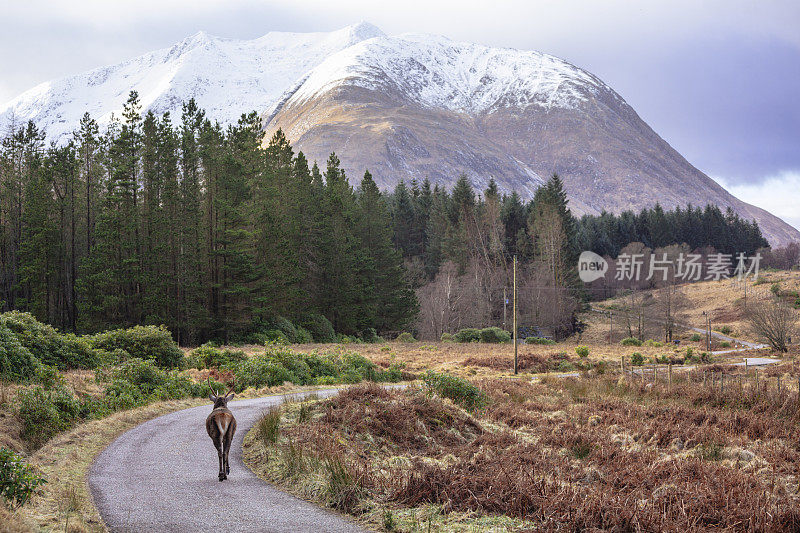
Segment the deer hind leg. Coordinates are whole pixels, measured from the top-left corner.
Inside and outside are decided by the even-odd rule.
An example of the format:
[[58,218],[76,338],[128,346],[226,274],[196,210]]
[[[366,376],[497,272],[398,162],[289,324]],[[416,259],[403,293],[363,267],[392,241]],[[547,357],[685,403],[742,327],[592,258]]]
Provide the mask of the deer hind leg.
[[223,444],[221,436],[214,443],[217,450],[218,451],[219,469],[218,477],[219,481],[223,481],[226,477],[224,472],[224,463]]
[[229,427],[224,437],[224,446],[223,450],[224,465],[226,477],[230,473],[229,458],[229,454],[232,440],[233,436],[233,431],[231,431]]

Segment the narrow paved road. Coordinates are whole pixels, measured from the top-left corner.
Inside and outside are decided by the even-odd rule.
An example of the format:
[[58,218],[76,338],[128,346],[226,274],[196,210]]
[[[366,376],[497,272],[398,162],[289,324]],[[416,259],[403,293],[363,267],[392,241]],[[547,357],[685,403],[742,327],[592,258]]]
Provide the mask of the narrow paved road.
[[[361,527],[341,516],[289,495],[260,480],[244,466],[241,456],[243,438],[267,406],[282,403],[282,396],[230,402],[229,407],[237,419],[238,427],[230,452],[231,474],[226,482],[217,481],[218,463],[216,451],[205,430],[204,422],[211,409],[211,405],[177,411],[148,421],[125,433],[109,445],[95,460],[89,472],[89,484],[96,504],[107,527],[116,532],[170,531],[179,532],[211,531],[217,533],[238,532],[362,532]],[[336,394],[336,389],[315,392],[321,397]]]

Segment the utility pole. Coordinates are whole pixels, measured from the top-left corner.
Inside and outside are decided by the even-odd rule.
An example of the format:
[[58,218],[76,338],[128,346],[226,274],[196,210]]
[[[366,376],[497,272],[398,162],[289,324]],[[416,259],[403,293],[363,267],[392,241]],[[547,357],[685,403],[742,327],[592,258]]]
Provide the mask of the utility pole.
[[609,343],[614,342],[612,341],[613,337],[613,312],[609,310],[610,326],[609,339]]
[[518,340],[517,317],[517,295],[516,276],[517,258],[515,254],[513,261],[513,329],[514,351],[514,374],[518,374]]

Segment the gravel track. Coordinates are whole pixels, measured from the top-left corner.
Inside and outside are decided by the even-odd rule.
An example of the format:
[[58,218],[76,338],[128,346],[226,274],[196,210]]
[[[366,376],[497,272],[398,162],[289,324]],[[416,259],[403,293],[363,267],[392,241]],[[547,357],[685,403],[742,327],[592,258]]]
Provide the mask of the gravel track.
[[[111,443],[95,460],[90,469],[88,480],[95,503],[107,527],[114,532],[185,532],[202,531],[225,532],[363,532],[362,527],[340,515],[294,497],[261,480],[246,468],[241,457],[243,437],[266,408],[283,402],[284,395],[230,402],[229,407],[237,419],[238,427],[230,452],[231,472],[227,481],[219,482],[217,453],[205,430],[205,419],[211,411],[211,405],[182,410],[155,418],[128,431]],[[308,393],[323,397],[337,394],[336,388]]]

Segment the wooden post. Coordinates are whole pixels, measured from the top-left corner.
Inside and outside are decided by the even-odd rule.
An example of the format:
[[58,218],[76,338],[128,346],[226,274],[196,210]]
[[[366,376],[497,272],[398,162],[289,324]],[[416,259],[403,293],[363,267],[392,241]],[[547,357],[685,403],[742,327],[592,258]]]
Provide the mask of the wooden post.
[[513,324],[514,332],[513,336],[514,342],[514,367],[513,369],[515,376],[518,372],[518,345],[517,314],[517,298],[516,275],[517,258],[515,254],[513,261]]
[[758,368],[755,368],[755,387],[757,393],[759,389],[759,387]]
[[721,394],[725,395],[724,394],[724,388],[725,378],[724,380],[725,375],[724,372],[721,372],[720,376],[721,388]]
[[625,376],[625,369],[624,360],[624,356],[621,356],[620,366],[622,375]]
[[672,363],[670,363],[668,367],[668,385],[671,390],[672,384]]
[[657,382],[657,366],[654,362],[653,367],[653,383],[656,384]]

